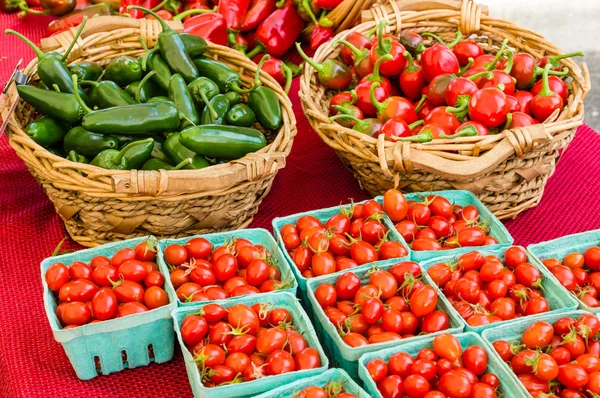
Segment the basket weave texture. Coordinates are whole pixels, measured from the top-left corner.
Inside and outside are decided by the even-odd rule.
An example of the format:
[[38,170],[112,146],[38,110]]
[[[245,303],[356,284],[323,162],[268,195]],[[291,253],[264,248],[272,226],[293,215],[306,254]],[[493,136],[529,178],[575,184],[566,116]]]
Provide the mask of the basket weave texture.
[[[50,153],[27,136],[23,130],[34,116],[34,110],[21,100],[8,126],[10,144],[46,192],[64,222],[70,236],[81,245],[90,247],[114,241],[152,234],[156,236],[174,238],[196,234],[243,228],[251,222],[262,200],[269,192],[277,171],[284,166],[296,133],[296,123],[290,100],[276,81],[263,72],[259,77],[263,85],[275,90],[281,103],[284,123],[278,132],[266,132],[268,146],[237,160],[203,169],[173,171],[109,170],[70,161]],[[119,17],[98,17],[90,20],[70,55],[68,62],[93,61],[105,65],[113,58],[122,55],[138,56],[144,53],[137,37],[142,37],[149,47],[153,47],[161,30],[157,20],[131,19]],[[230,66],[242,74],[244,87],[250,87],[257,66],[237,51],[209,43],[208,55]],[[42,41],[42,49],[64,52],[73,38],[75,29]],[[35,59],[23,71],[33,76],[38,65]],[[169,22],[174,29],[181,31],[183,26],[178,22]],[[16,95],[14,88],[11,95]]]
[[[329,101],[334,92],[327,90],[318,84],[314,68],[307,64],[300,85],[300,95],[304,111],[312,126],[324,142],[334,149],[346,166],[351,170],[363,189],[376,196],[395,186],[406,192],[423,192],[454,189],[465,189],[474,193],[500,219],[513,218],[526,209],[536,206],[541,199],[547,180],[553,173],[562,152],[572,140],[577,127],[583,124],[584,112],[583,101],[590,88],[589,73],[585,64],[578,65],[569,58],[560,62],[569,69],[570,94],[563,110],[555,112],[544,124],[508,130],[495,135],[456,138],[452,140],[437,139],[425,144],[384,141],[385,135],[373,138],[329,121]],[[382,20],[390,21],[386,31],[395,35],[403,31],[435,33],[450,42],[457,31],[481,44],[485,51],[496,51],[504,39],[508,39],[509,48],[530,53],[535,57],[560,54],[560,50],[539,34],[518,26],[509,21],[488,16],[486,7],[478,5],[471,0],[461,1],[444,0],[430,1],[399,0],[362,12],[362,24],[340,33],[335,38],[344,38],[352,32],[366,33]],[[330,42],[320,47],[313,58],[319,63],[339,56],[339,47],[334,48]]]

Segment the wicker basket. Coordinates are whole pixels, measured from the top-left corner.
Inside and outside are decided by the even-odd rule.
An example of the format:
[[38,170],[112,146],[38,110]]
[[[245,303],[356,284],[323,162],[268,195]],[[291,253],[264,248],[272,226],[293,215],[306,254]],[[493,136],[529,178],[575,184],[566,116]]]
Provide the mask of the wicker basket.
[[[308,64],[300,84],[302,105],[310,123],[325,143],[335,149],[338,155],[359,181],[361,187],[375,197],[392,187],[398,187],[404,191],[432,191],[452,189],[464,189],[472,191],[500,219],[515,217],[519,213],[538,204],[542,196],[547,179],[551,176],[562,151],[570,143],[578,126],[583,123],[584,112],[583,101],[590,88],[589,72],[584,64],[580,67],[570,59],[560,61],[570,69],[570,95],[562,113],[557,111],[544,124],[504,131],[500,134],[483,137],[467,137],[450,140],[439,139],[423,144],[384,141],[384,135],[373,138],[329,121],[328,107],[332,92],[318,85],[314,69]],[[505,20],[489,17],[486,8],[467,0],[463,2],[446,0],[416,1],[401,0],[363,12],[363,23],[352,29],[338,34],[336,38],[343,38],[353,31],[365,33],[370,30],[381,20],[389,20],[388,32],[397,33],[401,30],[419,32],[433,32],[450,41],[457,30],[479,42],[487,50],[497,49],[502,40],[509,39],[509,46],[536,56],[560,54],[560,50],[539,35]],[[318,62],[337,57],[339,50],[328,43],[320,47],[313,58]]]
[[[174,238],[196,234],[243,228],[251,222],[263,198],[268,194],[277,171],[284,166],[297,131],[291,103],[276,81],[265,73],[261,73],[261,82],[277,92],[283,111],[283,127],[275,134],[266,134],[269,145],[257,152],[247,155],[241,159],[199,170],[165,171],[143,171],[139,170],[115,171],[70,161],[52,154],[37,144],[26,135],[22,128],[32,119],[33,109],[22,101],[10,121],[8,130],[10,144],[27,165],[30,171],[44,189],[62,218],[71,237],[80,244],[90,247],[113,241],[151,234],[157,236]],[[149,47],[153,47],[161,28],[156,20],[138,20],[119,17],[98,17],[90,20],[77,44],[71,52],[69,62],[88,60],[105,64],[118,55],[136,56],[143,53],[138,37],[143,37]],[[237,51],[210,43],[208,55],[221,61],[242,73],[245,87],[250,85],[257,66]],[[74,30],[43,40],[42,46],[45,51],[51,50],[64,51],[73,37]],[[37,61],[33,60],[25,69],[25,73],[32,75],[36,71]],[[174,29],[182,31],[181,23],[169,22]]]
[[[338,33],[355,26],[360,21],[362,12],[368,10],[371,6],[387,3],[388,0],[343,0],[339,5],[328,13],[326,17],[333,21],[335,32]],[[314,23],[308,23],[301,36],[305,41],[309,38],[314,28]]]

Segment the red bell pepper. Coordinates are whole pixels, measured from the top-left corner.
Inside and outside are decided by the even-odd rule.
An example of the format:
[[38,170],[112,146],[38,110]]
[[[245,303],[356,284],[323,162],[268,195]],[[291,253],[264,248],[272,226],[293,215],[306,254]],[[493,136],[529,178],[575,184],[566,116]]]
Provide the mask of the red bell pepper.
[[[215,44],[226,46],[228,45],[228,34],[226,21],[222,15],[218,13],[206,13],[208,14],[197,15],[184,22],[184,32],[199,36]],[[183,13],[178,16],[179,17],[186,13]]]
[[250,5],[242,24],[241,29],[243,32],[250,31],[254,29],[259,26],[261,22],[265,20],[276,8],[276,0],[251,0]]
[[143,0],[143,7],[149,9],[155,9],[160,3],[161,5],[161,0]]
[[283,6],[276,10],[261,23],[258,28],[256,34],[257,45],[248,56],[252,57],[265,51],[272,56],[282,56],[292,47],[302,31],[304,27],[304,22],[298,13],[294,4],[293,0],[286,0]]
[[121,15],[128,14],[132,18],[136,19],[140,19],[144,17],[144,12],[138,9],[127,10],[128,7],[132,5],[139,6],[143,6],[143,0],[122,0],[119,9],[119,14]]
[[333,27],[324,27],[320,25],[316,25],[314,28],[310,38],[310,47],[312,50],[316,50],[323,44],[329,41],[334,37],[335,33]]
[[251,0],[220,0],[218,6],[218,13],[223,15],[229,29],[235,31],[239,31],[241,28],[246,14],[249,8]]
[[333,9],[343,2],[343,0],[313,0],[313,4],[320,9],[331,10]]
[[81,24],[84,16],[91,18],[96,15],[103,16],[107,16],[111,15],[111,6],[107,3],[102,3],[77,11],[71,13],[54,20],[50,22],[46,29],[46,37],[58,34],[68,30]]

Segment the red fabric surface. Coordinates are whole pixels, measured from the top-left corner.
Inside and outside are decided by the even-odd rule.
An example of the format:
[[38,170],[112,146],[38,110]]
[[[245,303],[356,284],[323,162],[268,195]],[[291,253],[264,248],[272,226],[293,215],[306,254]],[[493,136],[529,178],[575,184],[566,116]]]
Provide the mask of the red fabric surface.
[[[59,343],[54,341],[43,307],[39,263],[52,252],[56,245],[66,234],[62,224],[51,203],[4,138],[0,138],[0,249],[0,281],[3,291],[0,309],[0,397],[76,397],[87,396],[104,397],[191,396],[182,356],[178,349],[171,362],[125,371],[83,382],[77,378]],[[541,204],[506,224],[518,244],[525,245],[600,227],[600,211],[596,201],[600,187],[600,135],[584,125],[566,152],[548,186]],[[307,210],[333,206],[352,198],[359,201],[368,197],[330,148],[325,145],[312,130],[302,112],[297,94],[298,86],[296,81],[291,91],[298,124],[298,133],[286,168],[280,171],[252,226],[270,229],[272,218]],[[32,53],[12,37],[0,36],[0,82],[4,83],[19,57],[30,60]],[[0,15],[0,27],[13,28],[36,40],[41,37],[44,25],[32,16],[21,22],[13,16]],[[68,241],[63,248],[78,248]]]

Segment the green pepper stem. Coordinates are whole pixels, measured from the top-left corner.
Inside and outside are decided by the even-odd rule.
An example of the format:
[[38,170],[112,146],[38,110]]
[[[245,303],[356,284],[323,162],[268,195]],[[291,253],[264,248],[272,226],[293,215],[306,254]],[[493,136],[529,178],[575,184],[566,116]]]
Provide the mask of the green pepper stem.
[[387,107],[388,103],[388,101],[386,100],[382,102],[379,102],[375,96],[375,90],[381,86],[378,82],[375,82],[371,84],[370,91],[370,100],[372,104],[376,109],[378,114],[380,114],[384,112]]
[[504,52],[508,43],[508,39],[504,39],[502,43],[500,48],[496,54],[495,58],[487,65],[485,67],[486,69],[492,71],[490,70],[496,69],[496,67],[497,63]]
[[79,105],[83,110],[85,113],[89,113],[93,111],[92,109],[87,106],[87,105],[82,99],[79,94],[78,85],[78,79],[76,74],[72,74],[71,77],[73,83],[74,89],[74,93],[76,100]]
[[456,102],[458,106],[454,107],[446,107],[446,112],[459,114],[466,111],[468,108],[469,102],[470,96],[460,96],[466,98],[462,99],[462,97],[461,100]]
[[170,0],[164,0],[161,2],[156,6],[149,10],[156,12],[163,8],[167,3]]
[[480,72],[475,74],[468,77],[466,78],[469,80],[473,81],[479,78],[485,77],[485,78],[489,80],[493,79],[494,75],[493,73],[488,71],[489,72]]
[[78,82],[79,86],[88,86],[97,87],[98,84],[100,84],[99,82],[87,80],[82,80],[84,81]]
[[370,40],[373,35],[376,34],[377,30],[378,30],[378,26],[377,25],[370,30],[364,35],[366,38]]
[[473,64],[474,63],[474,59],[470,57],[469,59],[468,57],[468,61],[467,65],[466,65],[460,69],[458,75],[456,76],[461,76],[467,71],[468,71]]
[[286,66],[289,68],[292,73],[292,77],[295,77],[301,75],[303,70],[303,64],[297,65],[290,61],[285,61]]
[[320,17],[318,23],[321,27],[328,28],[329,28],[333,27],[334,23],[331,19],[327,18],[327,10],[323,9]]
[[507,51],[507,56],[508,58],[507,65],[504,70],[505,73],[510,74],[511,70],[512,71],[514,60],[514,52],[512,51]]
[[[568,67],[564,67],[562,71],[549,70],[548,75],[551,76],[567,76],[569,72],[569,68]],[[544,72],[544,68],[536,67],[535,71],[535,75],[538,76],[543,74]]]
[[286,63],[282,62],[281,63],[281,68],[285,77],[286,81],[284,88],[284,93],[288,94],[291,87],[293,76],[292,70],[288,67]]
[[549,62],[544,68],[544,72],[542,78],[542,89],[538,95],[543,97],[544,96],[550,96],[555,94],[550,88],[548,79],[548,75],[549,71],[552,66]]
[[416,127],[420,126],[420,125],[424,124],[424,120],[421,120],[417,121],[409,125],[410,130],[412,130]]
[[547,62],[553,64],[553,68],[558,66],[558,61],[562,59],[569,58],[577,56],[579,56],[583,57],[585,53],[581,52],[572,52],[574,53],[563,54],[552,56],[548,56],[547,58]]
[[28,4],[24,1],[19,1],[18,6],[22,11],[17,15],[21,18],[25,17],[27,13],[35,15],[48,15],[50,11],[40,11],[29,8]]
[[136,93],[135,98],[138,103],[141,103],[141,92],[143,88],[143,86],[147,83],[150,78],[156,74],[156,71],[151,71],[141,80],[137,90]]
[[263,56],[258,65],[255,74],[253,88],[252,90],[261,85],[260,77],[260,73],[263,67],[265,62],[271,58],[270,55],[266,54],[268,55]]
[[187,165],[191,165],[193,160],[191,159],[193,158],[187,158],[172,168],[171,170],[179,170]]
[[309,16],[311,20],[315,25],[319,25],[319,23],[311,7],[310,0],[302,0],[301,5],[301,6]]
[[198,92],[204,102],[210,113],[212,118],[215,120],[218,119],[219,116],[210,102],[211,101],[207,98],[205,90],[204,91],[201,87],[198,91]]
[[388,54],[389,54],[391,45],[387,42],[383,39],[384,29],[389,23],[389,22],[385,20],[379,21],[377,33],[378,39],[378,43],[377,54],[381,56]]
[[60,93],[61,91],[57,84],[52,84],[52,87],[56,92]]
[[177,15],[173,18],[173,20],[180,21],[187,17],[187,16],[200,14],[213,13],[217,12],[217,7],[212,8],[214,9],[190,9],[183,12]]
[[280,8],[283,7],[286,1],[287,0],[278,0],[276,4],[276,8]]
[[457,31],[454,39],[451,43],[447,43],[444,41],[438,36],[432,33],[427,32],[422,34],[421,36],[425,37],[429,37],[451,49],[453,47],[457,44],[459,43],[462,38],[462,32],[458,31]]
[[380,75],[380,67],[382,62],[386,61],[390,61],[394,58],[391,54],[387,54],[383,56],[382,56],[376,61],[372,72],[370,77],[367,79],[370,81],[383,82],[383,78]]
[[11,29],[6,29],[4,32],[5,36],[6,34],[13,35],[19,38],[31,47],[31,48],[35,53],[39,61],[45,58],[46,54],[42,51],[30,40],[26,37],[19,33]]
[[341,114],[348,115],[354,115],[354,112],[344,106],[339,105],[335,105],[334,108],[336,110]]
[[159,16],[153,11],[146,8],[139,6],[131,5],[127,7],[128,11],[132,9],[137,9],[142,11],[153,16],[158,20],[161,25],[162,29],[162,33],[168,32],[172,31],[172,30],[168,24]]
[[445,139],[452,139],[460,137],[473,136],[479,135],[477,130],[474,126],[470,125],[464,127],[458,132],[452,135],[440,134],[440,138]]
[[295,45],[298,52],[301,57],[319,73],[322,73],[324,69],[323,68],[322,64],[320,64],[316,63],[313,59],[308,57],[304,51],[303,51],[299,42],[296,42]]
[[111,162],[116,164],[120,164],[123,157],[128,150],[134,147],[144,145],[154,141],[152,138],[147,138],[147,139],[139,141],[135,141],[128,144],[120,150],[118,154],[113,158],[112,157]]
[[67,62],[66,61],[75,44],[81,35],[84,28],[87,22],[88,18],[87,16],[84,16],[80,25],[74,37],[66,51],[63,56],[62,59],[63,62]]
[[359,119],[352,115],[340,114],[330,117],[331,122],[332,121],[336,121],[334,120],[341,119],[350,120],[354,122],[355,122],[355,126],[352,128],[355,130],[361,132],[365,130],[368,126],[370,122],[360,119]]
[[503,130],[507,130],[509,129],[511,124],[512,124],[513,117],[512,113],[508,113],[507,115],[507,119],[505,124]]
[[246,54],[246,57],[251,59],[255,56],[264,52],[265,50],[265,46],[260,43],[258,43],[253,50]]
[[78,157],[77,153],[73,150],[71,150],[68,155],[67,159],[73,162],[78,162]]
[[415,63],[413,58],[409,51],[405,51],[403,54],[404,56],[407,60],[407,65],[409,65],[405,68],[404,72],[410,73],[411,72],[415,72],[419,70],[419,68]]
[[340,44],[344,45],[349,48],[351,52],[355,55],[355,63],[357,63],[368,55],[368,50],[364,49],[360,50],[351,43],[347,41],[342,39],[339,39],[332,42],[333,47],[334,46],[338,46],[336,45]]
[[433,136],[430,130],[425,130],[423,131],[422,131],[418,134],[413,136],[400,138],[397,138],[396,141],[405,141],[422,143],[429,142],[433,140]]
[[446,42],[439,37],[439,36],[432,33],[426,32],[425,32],[420,35],[423,37],[427,37],[431,38],[435,41],[439,42],[439,43],[444,45],[447,46]]
[[451,43],[447,44],[448,49],[449,48],[452,48],[461,41],[461,40],[463,36],[461,31],[457,31],[455,35],[455,38]]
[[427,96],[423,94],[421,98],[415,107],[415,109],[418,113],[419,112],[427,99]]

